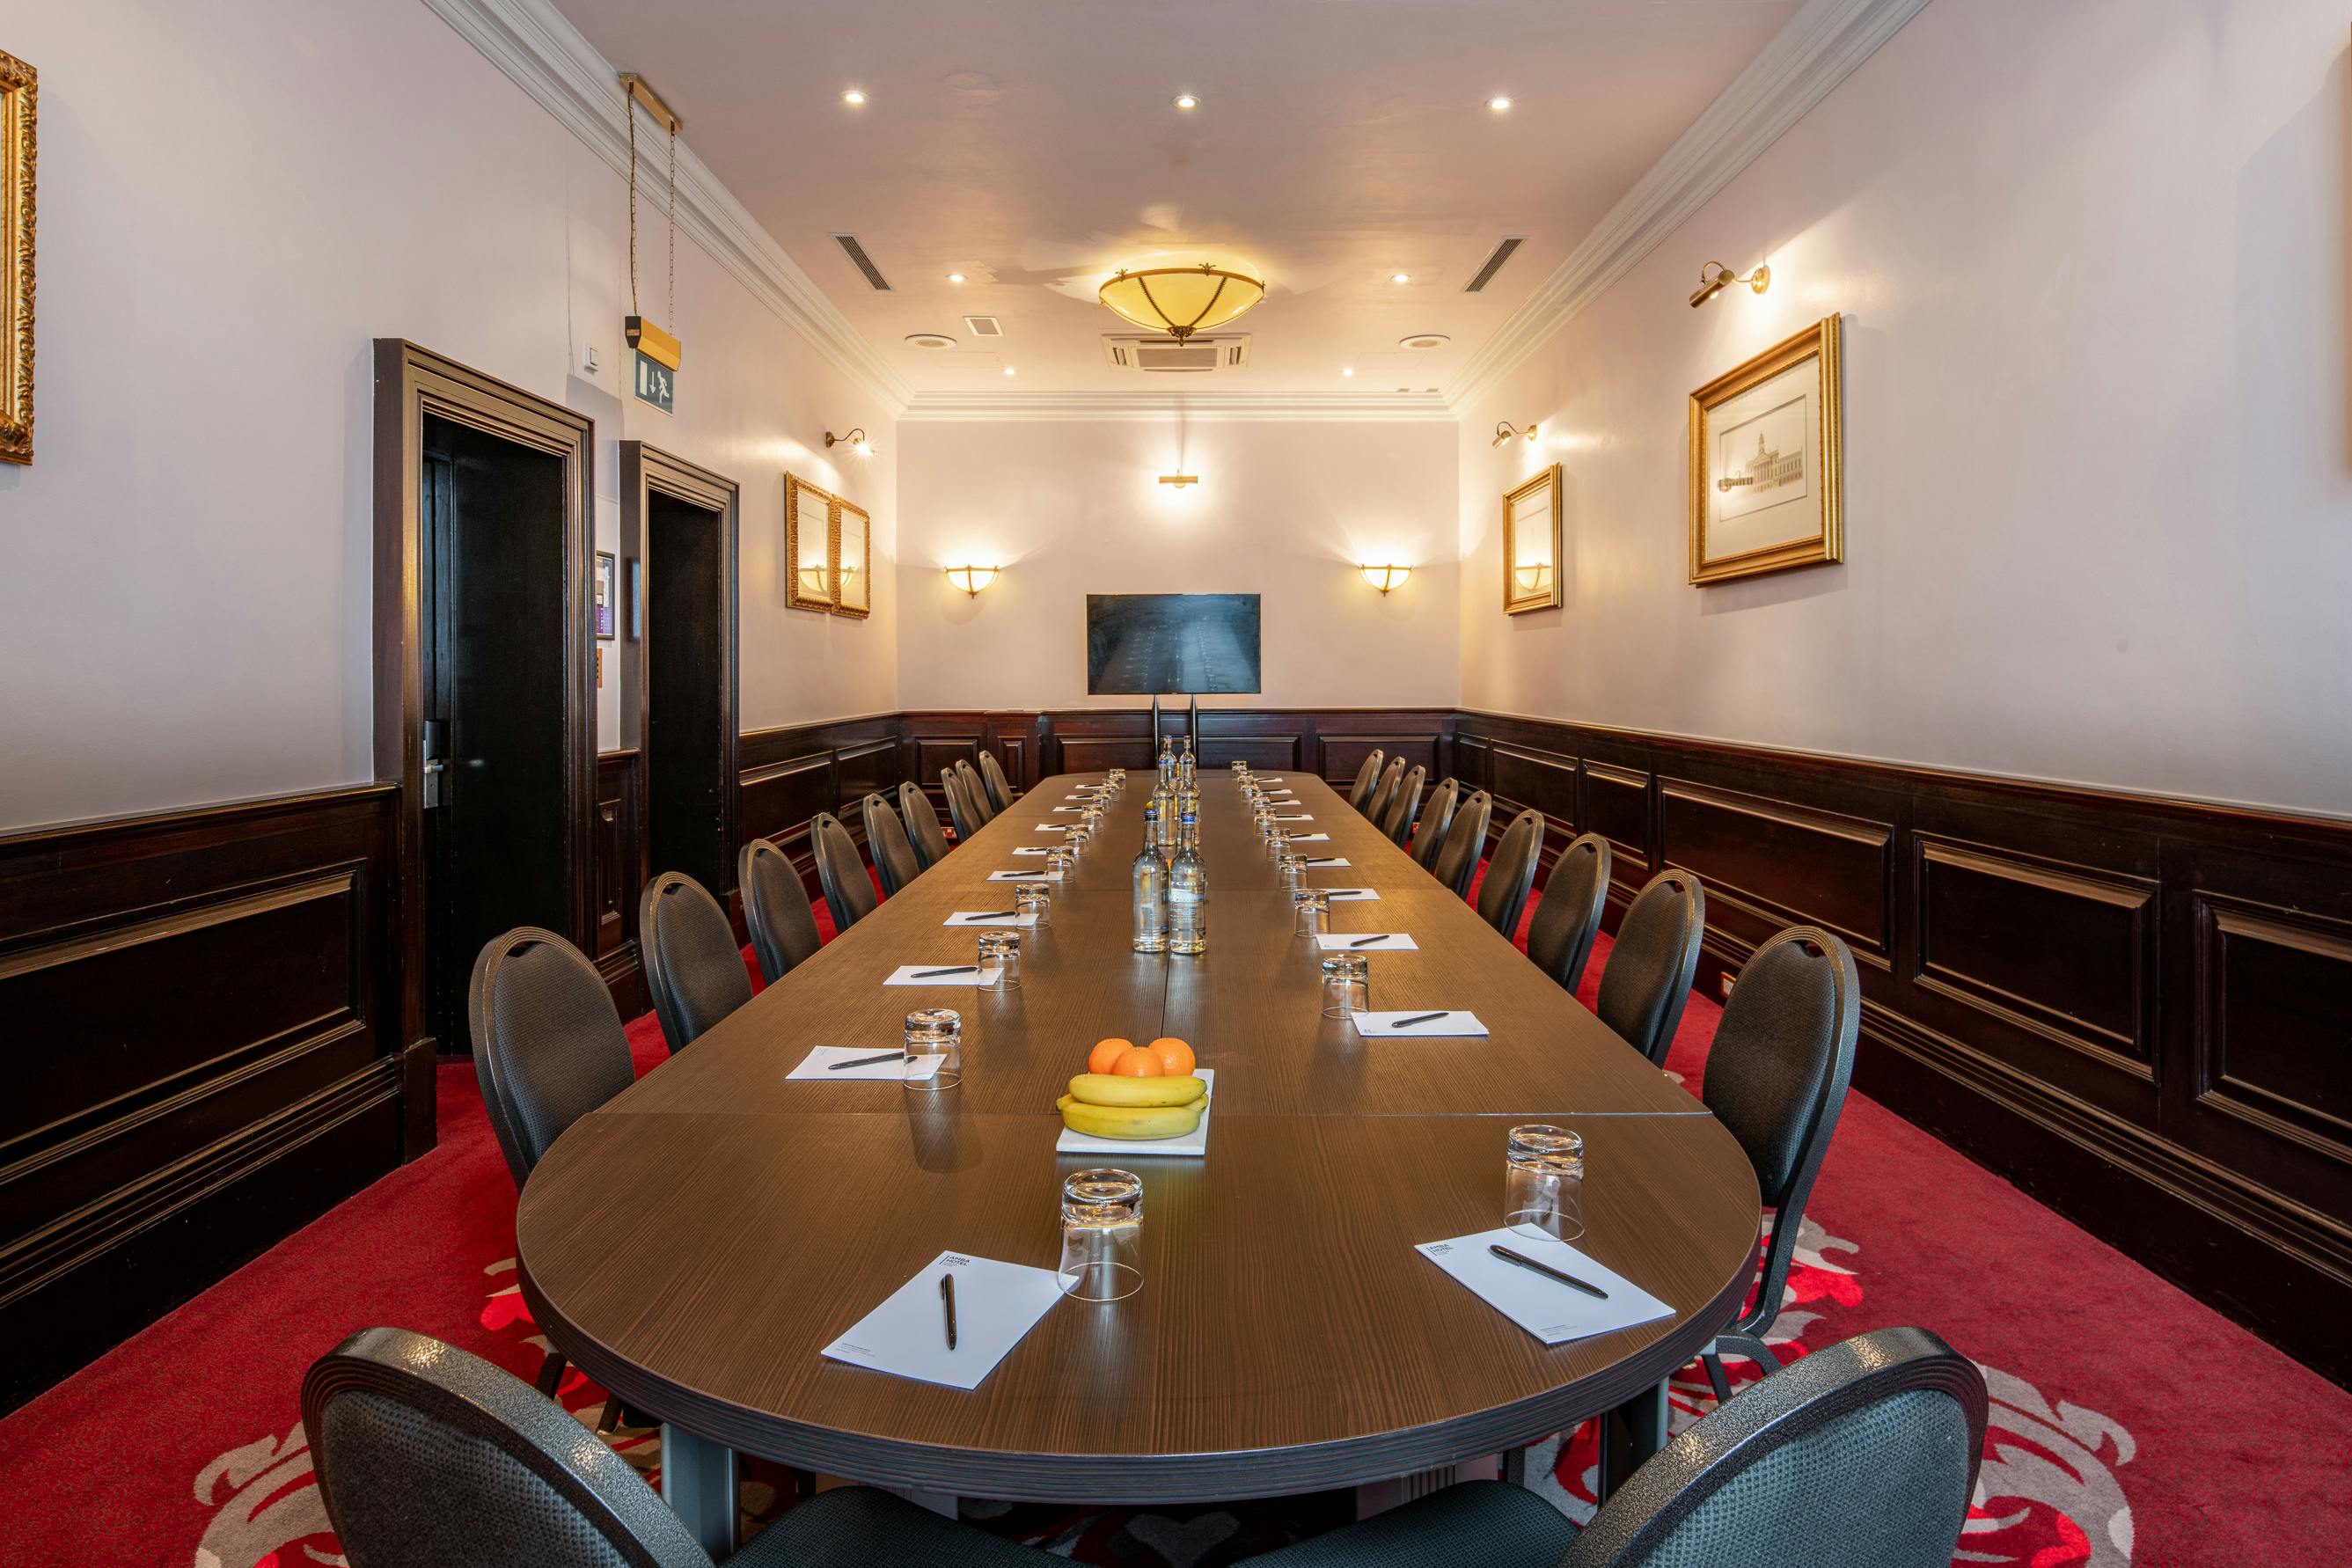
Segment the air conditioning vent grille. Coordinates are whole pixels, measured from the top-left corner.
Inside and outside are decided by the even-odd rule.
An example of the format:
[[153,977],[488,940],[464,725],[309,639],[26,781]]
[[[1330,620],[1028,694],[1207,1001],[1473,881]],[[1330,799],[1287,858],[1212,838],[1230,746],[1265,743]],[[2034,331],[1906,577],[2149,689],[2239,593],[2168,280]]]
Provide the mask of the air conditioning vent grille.
[[988,315],[968,315],[964,319],[969,329],[976,337],[1000,337],[1003,335],[1001,323],[997,318]]
[[1465,286],[1464,292],[1479,292],[1487,285],[1524,241],[1525,237],[1505,237],[1474,276]]
[[892,288],[866,252],[856,235],[835,232],[832,237],[835,239],[850,260],[876,291],[893,291]]
[[1249,364],[1250,334],[1201,334],[1194,335],[1181,342],[1165,334],[1103,334],[1106,360],[1116,368],[1153,374],[1231,373],[1244,369]]

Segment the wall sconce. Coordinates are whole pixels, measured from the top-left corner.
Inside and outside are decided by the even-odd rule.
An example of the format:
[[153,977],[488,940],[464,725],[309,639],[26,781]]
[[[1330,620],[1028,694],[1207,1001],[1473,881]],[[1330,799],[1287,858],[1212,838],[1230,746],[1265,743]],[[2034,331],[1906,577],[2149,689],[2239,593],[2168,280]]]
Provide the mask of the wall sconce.
[[797,569],[803,597],[813,600],[828,600],[831,593],[827,569],[824,565],[804,566]]
[[1360,566],[1360,571],[1366,582],[1384,596],[1402,584],[1410,577],[1412,568],[1405,565],[1366,565]]
[[975,596],[992,584],[1001,569],[995,566],[966,565],[945,569],[945,574],[950,583],[969,595]]
[[1497,421],[1492,443],[1493,447],[1499,447],[1514,438],[1523,438],[1531,443],[1537,441],[1538,426],[1532,424],[1522,431],[1506,421]]
[[1750,286],[1754,293],[1760,296],[1768,290],[1771,277],[1769,266],[1759,264],[1751,274],[1744,278],[1735,275],[1729,268],[1718,261],[1710,261],[1702,268],[1700,287],[1690,298],[1690,305],[1695,309],[1706,303],[1731,284],[1745,284]]
[[1185,487],[1198,484],[1200,480],[1199,476],[1187,474],[1165,474],[1159,476],[1158,482],[1162,485],[1172,487],[1180,490]]
[[876,448],[862,427],[856,427],[846,434],[838,436],[829,430],[824,433],[824,443],[828,449],[839,444],[848,445],[862,457],[870,458],[875,455]]
[[1532,594],[1539,592],[1548,585],[1552,567],[1546,563],[1517,566],[1514,570],[1514,575],[1522,593]]

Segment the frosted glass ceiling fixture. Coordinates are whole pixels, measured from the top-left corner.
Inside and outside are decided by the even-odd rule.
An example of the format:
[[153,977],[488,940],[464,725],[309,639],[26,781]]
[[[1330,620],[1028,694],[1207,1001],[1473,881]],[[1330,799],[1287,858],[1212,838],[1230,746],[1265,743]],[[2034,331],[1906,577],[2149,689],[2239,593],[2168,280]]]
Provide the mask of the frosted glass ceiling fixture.
[[1247,265],[1204,258],[1194,260],[1167,258],[1120,268],[1098,290],[1099,302],[1130,322],[1151,331],[1165,332],[1181,342],[1195,332],[1223,327],[1263,300],[1266,284]]

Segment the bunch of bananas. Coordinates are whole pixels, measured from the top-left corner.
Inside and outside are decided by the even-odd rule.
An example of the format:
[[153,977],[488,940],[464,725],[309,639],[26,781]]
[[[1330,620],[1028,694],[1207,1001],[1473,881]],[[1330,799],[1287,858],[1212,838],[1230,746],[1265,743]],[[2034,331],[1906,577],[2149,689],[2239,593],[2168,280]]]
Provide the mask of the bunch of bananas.
[[1201,1079],[1191,1075],[1150,1077],[1117,1076],[1087,1072],[1069,1080],[1069,1092],[1056,1101],[1066,1127],[1090,1137],[1145,1141],[1179,1137],[1194,1131],[1207,1104],[1207,1084]]

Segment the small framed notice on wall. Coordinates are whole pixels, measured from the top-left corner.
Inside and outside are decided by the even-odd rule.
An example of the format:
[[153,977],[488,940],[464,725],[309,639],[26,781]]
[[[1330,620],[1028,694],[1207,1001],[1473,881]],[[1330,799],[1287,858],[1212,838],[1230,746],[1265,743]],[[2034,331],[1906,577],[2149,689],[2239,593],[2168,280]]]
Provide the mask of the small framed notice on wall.
[[613,553],[600,551],[594,556],[593,616],[594,635],[599,640],[614,640],[617,634],[618,581],[616,558]]

